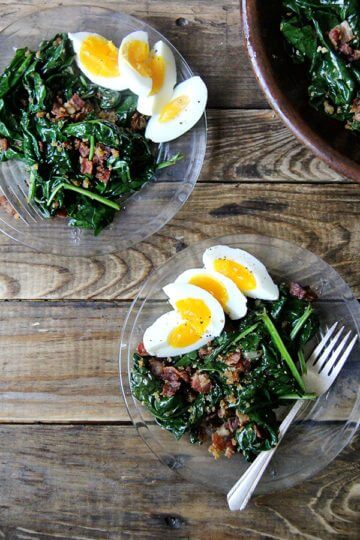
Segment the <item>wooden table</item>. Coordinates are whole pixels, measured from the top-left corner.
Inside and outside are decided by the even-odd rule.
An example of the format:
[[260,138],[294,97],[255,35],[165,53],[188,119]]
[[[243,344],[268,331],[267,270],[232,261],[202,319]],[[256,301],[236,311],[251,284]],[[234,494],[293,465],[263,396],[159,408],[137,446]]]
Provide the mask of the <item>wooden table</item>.
[[[51,539],[184,538],[209,539],[240,538],[356,538],[359,521],[360,468],[356,460],[360,446],[356,442],[314,479],[278,495],[256,497],[242,515],[228,512],[223,498],[186,482],[158,462],[139,438],[129,420],[119,392],[117,361],[120,328],[132,297],[149,272],[177,251],[201,239],[227,233],[255,232],[288,239],[309,248],[333,266],[359,295],[360,188],[328,168],[301,145],[270,111],[255,81],[241,43],[239,6],[236,0],[140,0],[136,2],[114,0],[105,4],[144,19],[164,33],[206,80],[209,90],[209,141],[205,164],[198,184],[184,208],[161,232],[131,250],[102,257],[76,259],[38,254],[0,235],[0,292],[1,302],[0,347],[0,539]],[[38,1],[0,1],[2,27],[34,8]]]

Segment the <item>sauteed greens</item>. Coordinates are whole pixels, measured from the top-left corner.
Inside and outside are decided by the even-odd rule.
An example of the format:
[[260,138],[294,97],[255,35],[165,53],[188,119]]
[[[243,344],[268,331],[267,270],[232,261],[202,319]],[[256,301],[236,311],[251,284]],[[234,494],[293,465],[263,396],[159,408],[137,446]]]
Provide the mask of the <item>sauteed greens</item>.
[[[304,347],[318,329],[318,319],[310,302],[314,297],[311,292],[295,283],[289,288],[281,285],[279,299],[272,302],[249,299],[247,316],[236,322],[206,347],[194,352],[177,357],[164,359],[150,358],[141,343],[133,357],[134,365],[131,375],[131,386],[134,396],[148,408],[159,425],[174,434],[178,439],[188,432],[191,443],[200,443],[211,435],[210,450],[216,458],[223,452],[229,457],[236,452],[241,452],[247,460],[251,460],[260,452],[276,445],[278,438],[278,425],[274,411],[276,407],[298,398],[311,399],[315,396],[306,393],[301,375],[306,369],[304,362]],[[167,391],[175,381],[175,392]]]
[[281,30],[288,44],[290,53],[294,61],[298,63],[305,63],[308,69],[310,81],[308,92],[311,105],[316,109],[339,121],[345,122],[346,128],[356,131],[360,131],[360,0],[283,0],[284,10],[284,16],[281,23]]
[[44,217],[69,216],[69,225],[91,229],[97,234],[112,221],[124,199],[154,177],[157,169],[174,163],[182,156],[176,156],[168,162],[156,164],[156,155],[143,135],[147,120],[136,112],[137,97],[131,94],[104,89],[89,82],[77,67],[71,42],[66,34],[58,34],[53,39],[43,42],[35,53],[26,48],[17,50],[10,64],[0,77],[0,161],[15,159],[23,160],[29,166],[29,200],[35,203]]

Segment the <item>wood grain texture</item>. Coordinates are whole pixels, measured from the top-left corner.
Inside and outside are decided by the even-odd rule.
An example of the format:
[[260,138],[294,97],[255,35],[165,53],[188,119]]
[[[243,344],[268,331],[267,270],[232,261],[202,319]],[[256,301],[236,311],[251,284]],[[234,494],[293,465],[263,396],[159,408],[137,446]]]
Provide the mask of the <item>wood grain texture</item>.
[[[117,422],[130,421],[119,387],[118,362],[121,330],[131,302],[53,301],[44,302],[24,301],[10,301],[0,305],[0,418],[0,423],[37,422],[48,422],[70,423]],[[348,392],[350,373],[345,370],[338,392],[342,399],[328,399],[326,412],[321,413],[321,422],[340,421],[348,418],[352,412],[354,396]],[[148,304],[145,310],[153,314],[148,318],[155,319],[169,309],[168,304],[157,303],[152,306]],[[356,376],[357,371],[355,366],[350,374]]]
[[159,462],[140,440],[131,427],[109,426],[0,426],[0,483],[7,488],[0,491],[0,536],[7,540],[38,540],[55,538],[79,540],[112,540],[126,538],[177,538],[203,540],[216,540],[246,538],[253,539],[269,538],[309,540],[339,538],[358,538],[360,471],[359,463],[353,460],[353,455],[360,450],[359,442],[341,454],[337,460],[321,474],[298,487],[279,494],[258,497],[251,502],[247,510],[240,514],[226,511],[225,496],[210,492],[201,486],[187,483]]
[[[209,87],[209,106],[235,108],[240,107],[257,108],[266,106],[266,101],[255,80],[246,54],[242,44],[239,3],[237,0],[211,0],[194,0],[187,2],[179,0],[124,1],[112,0],[100,4],[135,16],[147,22],[165,35],[181,53],[189,63],[194,71],[202,76]],[[0,2],[1,20],[2,27],[21,15],[25,15],[37,6],[37,2],[30,0],[19,2],[8,0]],[[54,0],[40,2],[42,6],[47,7],[57,4]],[[62,5],[75,4],[70,0],[63,0]],[[84,0],[77,3],[91,4],[91,1]]]
[[77,258],[57,257],[38,253],[34,261],[34,253],[29,249],[13,243],[5,237],[0,236],[0,299],[33,299],[56,298],[91,299],[131,299],[151,270],[167,260],[174,253],[199,240],[231,233],[255,233],[287,239],[308,248],[323,258],[336,269],[352,288],[356,295],[360,295],[359,270],[359,230],[360,192],[357,186],[350,184],[318,185],[262,183],[215,184],[203,183],[198,185],[187,203],[174,219],[158,233],[146,241],[124,252],[100,257],[81,257]]

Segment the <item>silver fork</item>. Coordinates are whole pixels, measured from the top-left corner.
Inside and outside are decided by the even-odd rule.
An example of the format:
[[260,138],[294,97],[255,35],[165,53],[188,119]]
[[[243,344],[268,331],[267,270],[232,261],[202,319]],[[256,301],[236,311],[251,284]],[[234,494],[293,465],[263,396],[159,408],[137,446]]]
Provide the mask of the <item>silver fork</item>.
[[[321,341],[314,349],[310,355],[306,363],[307,373],[303,375],[303,379],[308,392],[314,393],[319,396],[326,392],[334,382],[357,341],[356,334],[351,340],[351,334],[350,330],[340,341],[340,338],[344,330],[344,326],[337,331],[334,337],[332,337],[338,324],[336,321],[327,331]],[[278,445],[270,450],[261,452],[254,461],[227,494],[227,499],[230,510],[243,510],[247,505],[260,480],[286,432],[300,410],[304,402],[303,400],[297,400],[281,424],[279,430]]]

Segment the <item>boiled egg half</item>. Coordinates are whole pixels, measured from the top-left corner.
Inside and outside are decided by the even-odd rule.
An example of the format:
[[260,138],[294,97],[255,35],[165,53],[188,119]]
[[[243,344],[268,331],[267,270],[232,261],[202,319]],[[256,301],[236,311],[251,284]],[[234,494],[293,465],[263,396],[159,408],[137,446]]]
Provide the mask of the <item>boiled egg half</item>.
[[112,42],[101,36],[95,33],[85,32],[80,32],[76,33],[69,33],[68,36],[72,43],[76,57],[76,61],[80,69],[90,81],[105,88],[121,91],[127,88],[127,84],[121,74],[119,69],[118,58],[118,49]]
[[203,262],[206,269],[213,270],[225,276],[233,281],[243,294],[251,298],[267,300],[276,300],[279,296],[279,290],[277,286],[273,281],[263,263],[247,252],[241,249],[221,245],[217,245],[207,249],[204,253],[203,258]]
[[194,285],[207,291],[215,297],[221,305],[225,313],[227,313],[232,320],[236,320],[244,317],[247,311],[247,299],[234,282],[223,274],[210,269],[198,268],[200,269],[190,269],[184,272],[176,279],[175,284],[180,283],[186,283]]
[[151,62],[148,35],[146,31],[135,31],[124,37],[120,45],[118,59],[119,68],[127,83],[127,87],[134,93],[139,96],[148,96],[152,89],[153,84],[152,77]]
[[149,96],[140,96],[137,105],[137,110],[142,114],[149,116],[159,112],[164,105],[171,99],[176,81],[176,65],[173,53],[169,46],[160,39],[153,47],[150,53],[150,63],[152,82],[151,90]]
[[177,85],[171,98],[167,103],[162,106],[158,113],[154,114],[149,121],[145,133],[145,137],[156,143],[160,143],[170,141],[179,137],[194,126],[201,117],[205,109],[207,100],[207,87],[200,77],[196,76],[188,79]]
[[163,288],[174,310],[159,317],[145,332],[143,340],[145,348],[149,354],[161,357],[172,357],[191,352],[197,350],[213,339],[219,336],[223,329],[225,321],[224,311],[220,303],[207,291],[194,285],[182,283],[172,283]]

